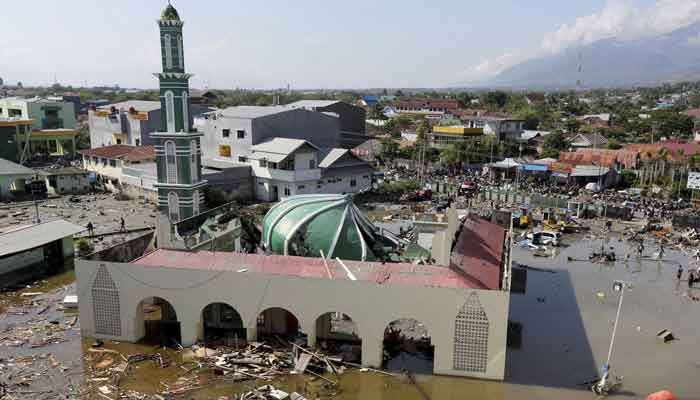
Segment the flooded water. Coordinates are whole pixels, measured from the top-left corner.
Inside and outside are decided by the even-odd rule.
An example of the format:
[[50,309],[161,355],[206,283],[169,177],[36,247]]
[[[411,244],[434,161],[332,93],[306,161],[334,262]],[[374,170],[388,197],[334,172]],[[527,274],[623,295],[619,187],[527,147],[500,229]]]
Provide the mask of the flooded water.
[[[649,393],[663,389],[670,389],[681,399],[700,399],[700,303],[689,299],[687,281],[678,282],[676,275],[679,261],[686,268],[690,258],[678,251],[667,250],[664,262],[631,259],[627,264],[623,260],[626,253],[635,250],[624,241],[619,241],[619,232],[611,234],[604,246],[614,248],[620,261],[610,264],[596,264],[585,261],[566,261],[570,258],[586,260],[592,249],[600,249],[601,241],[582,235],[565,235],[564,244],[556,256],[548,258],[537,257],[527,249],[514,249],[513,259],[519,263],[549,271],[528,271],[527,294],[512,294],[509,319],[522,324],[522,346],[508,351],[505,383],[437,376],[419,375],[416,381],[431,399],[525,399],[590,399],[595,397],[583,383],[594,379],[606,357],[619,297],[612,289],[612,280],[621,279],[631,283],[625,295],[620,323],[611,363],[613,375],[623,377],[622,397],[642,400]],[[102,356],[90,352],[91,338],[80,339],[77,325],[61,332],[67,342],[37,348],[0,346],[0,376],[7,377],[9,358],[31,355],[42,357],[23,370],[34,368],[43,373],[28,390],[38,391],[48,389],[69,393],[69,383],[81,383],[83,370],[88,371],[93,378],[100,375],[99,370],[89,371]],[[182,376],[201,379],[205,387],[185,395],[186,399],[213,399],[246,391],[266,382],[234,383],[204,370],[185,371],[193,364],[183,364],[183,354],[150,346],[106,342],[104,348],[113,349],[124,355],[160,352],[171,366],[160,369],[151,361],[140,362],[121,382],[121,389],[158,394]],[[330,393],[319,380],[311,382],[308,376],[287,376],[272,383],[285,391],[303,392],[312,397],[354,400],[424,399],[418,389],[404,377],[389,377],[370,372],[350,370],[341,376],[338,390]],[[19,316],[4,314],[0,319],[0,337],[13,326],[35,320],[57,321],[64,327],[72,316],[56,309],[55,301],[70,291],[74,295],[72,272],[67,271],[21,292],[51,292],[33,299],[37,305],[30,314]],[[0,295],[0,307],[6,309],[27,304],[27,299],[16,293]],[[663,344],[656,339],[656,333],[663,329],[670,329],[678,340]],[[653,240],[646,240],[648,254],[657,250]],[[47,398],[38,393],[27,394],[17,398]],[[41,315],[35,314],[47,302],[53,305]],[[94,387],[105,383],[87,382]],[[693,293],[700,296],[700,289],[693,289]]]

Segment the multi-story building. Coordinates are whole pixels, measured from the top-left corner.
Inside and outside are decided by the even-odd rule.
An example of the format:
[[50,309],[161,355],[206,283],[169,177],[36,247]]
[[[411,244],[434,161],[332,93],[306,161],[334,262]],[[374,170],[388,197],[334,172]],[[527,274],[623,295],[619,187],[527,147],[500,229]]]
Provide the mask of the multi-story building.
[[431,131],[427,136],[431,147],[439,148],[443,148],[455,143],[462,142],[477,142],[483,138],[484,132],[483,128],[470,128],[463,125],[455,125],[453,126],[434,126]]
[[483,134],[492,137],[497,141],[509,140],[514,141],[520,138],[524,130],[524,120],[510,117],[504,117],[484,115],[466,115],[461,118],[464,123],[465,127],[472,129],[483,129]]
[[[161,102],[157,101],[147,101],[131,100],[123,102],[95,107],[91,107],[88,113],[88,121],[90,134],[91,148],[122,144],[137,146],[153,144],[150,134],[162,129]],[[194,118],[211,109],[201,105],[192,105],[191,111]]]
[[398,114],[417,115],[424,116],[430,119],[437,119],[441,118],[446,114],[454,113],[463,108],[462,104],[457,100],[451,99],[413,99],[409,100],[400,100],[395,103],[395,110]]
[[340,138],[339,117],[298,108],[291,108],[283,106],[260,107],[252,106],[238,106],[224,109],[206,114],[206,120],[202,130],[204,134],[202,141],[202,150],[204,161],[211,159],[233,162],[245,162],[251,155],[251,147],[277,137],[306,140],[321,148],[332,148],[337,146]]
[[28,99],[16,98],[0,99],[0,119],[4,131],[0,133],[11,146],[5,151],[13,154],[5,154],[8,158],[19,162],[56,157],[74,156],[76,151],[76,139],[79,134],[75,129],[76,125],[74,106],[69,102],[37,98]]
[[325,151],[303,139],[275,138],[269,141],[253,146],[250,158],[246,161],[250,163],[254,177],[256,199],[264,201],[277,201],[284,198],[300,194],[331,193],[352,193],[369,188],[371,184],[373,169],[368,163],[354,155],[347,149],[336,148]]
[[331,100],[302,100],[288,105],[286,107],[295,108],[300,108],[312,111],[337,115],[339,119],[340,129],[340,136],[338,146],[350,149],[363,143],[371,137],[366,135],[366,118],[367,114],[364,108],[341,101]]

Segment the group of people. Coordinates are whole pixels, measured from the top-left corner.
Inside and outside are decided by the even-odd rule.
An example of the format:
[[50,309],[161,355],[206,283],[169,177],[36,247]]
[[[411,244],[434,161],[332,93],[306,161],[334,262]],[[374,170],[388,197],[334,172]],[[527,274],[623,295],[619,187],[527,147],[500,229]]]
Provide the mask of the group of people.
[[[91,237],[95,236],[95,227],[94,225],[90,220],[86,226],[86,228],[88,231],[89,236]],[[125,224],[125,220],[122,216],[120,219],[120,227],[119,232],[121,233],[125,233],[127,232]]]

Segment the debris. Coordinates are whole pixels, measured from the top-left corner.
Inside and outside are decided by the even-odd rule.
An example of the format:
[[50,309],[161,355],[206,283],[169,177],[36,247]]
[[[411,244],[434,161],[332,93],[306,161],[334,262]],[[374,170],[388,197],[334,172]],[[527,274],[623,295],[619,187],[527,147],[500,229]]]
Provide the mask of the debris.
[[676,400],[676,398],[673,394],[673,393],[667,390],[661,390],[663,391],[656,392],[651,394],[646,397],[646,400]]
[[78,306],[78,296],[76,295],[68,295],[66,296],[65,296],[62,302],[62,305],[67,308],[77,308]]
[[659,331],[656,336],[658,340],[664,343],[666,343],[675,340],[675,338],[673,334],[670,330],[666,329],[662,329],[664,330]]

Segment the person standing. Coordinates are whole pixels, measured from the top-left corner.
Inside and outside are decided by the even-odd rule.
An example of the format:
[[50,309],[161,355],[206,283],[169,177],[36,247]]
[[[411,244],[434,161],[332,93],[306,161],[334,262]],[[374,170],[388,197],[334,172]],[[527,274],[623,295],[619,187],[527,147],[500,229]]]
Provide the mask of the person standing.
[[677,272],[677,279],[680,281],[682,277],[683,272],[683,268],[680,264]]
[[91,221],[89,221],[86,227],[90,236],[94,236],[94,227]]
[[120,232],[126,232],[125,223],[125,221],[123,217],[121,217],[120,220]]

